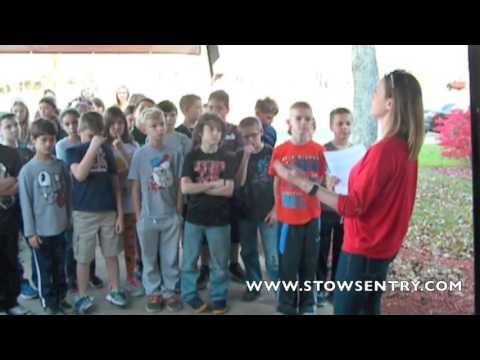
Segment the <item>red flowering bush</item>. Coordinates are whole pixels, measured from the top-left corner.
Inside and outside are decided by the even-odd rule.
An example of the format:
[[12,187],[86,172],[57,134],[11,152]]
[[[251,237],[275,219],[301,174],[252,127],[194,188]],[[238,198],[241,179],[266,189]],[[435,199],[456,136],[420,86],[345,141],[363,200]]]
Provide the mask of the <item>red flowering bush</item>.
[[471,145],[471,128],[470,111],[457,110],[453,110],[446,118],[437,120],[437,124],[435,129],[440,135],[440,144],[443,148],[442,155],[445,157],[459,159],[471,157],[472,152]]

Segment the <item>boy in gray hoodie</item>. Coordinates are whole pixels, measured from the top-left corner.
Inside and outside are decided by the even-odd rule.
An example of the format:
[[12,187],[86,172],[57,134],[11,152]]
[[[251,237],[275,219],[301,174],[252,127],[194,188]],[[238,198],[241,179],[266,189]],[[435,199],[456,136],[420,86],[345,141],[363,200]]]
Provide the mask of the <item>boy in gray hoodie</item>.
[[55,145],[56,129],[50,121],[39,119],[32,124],[31,133],[36,152],[35,156],[21,169],[19,176],[19,188],[20,202],[24,226],[24,235],[28,240],[33,249],[34,262],[38,273],[38,287],[41,304],[47,313],[52,315],[63,314],[73,308],[66,302],[67,286],[65,276],[65,252],[64,231],[71,227],[70,221],[71,215],[71,190],[70,177],[64,163],[53,156],[53,150]]

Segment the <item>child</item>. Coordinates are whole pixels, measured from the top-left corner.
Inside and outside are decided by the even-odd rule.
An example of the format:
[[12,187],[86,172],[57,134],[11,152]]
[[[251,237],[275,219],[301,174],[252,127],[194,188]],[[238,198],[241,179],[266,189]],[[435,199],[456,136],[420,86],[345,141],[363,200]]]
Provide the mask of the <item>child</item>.
[[[296,102],[290,109],[290,116],[288,123],[291,139],[276,148],[273,153],[269,171],[270,176],[275,176],[275,203],[276,213],[279,223],[279,281],[299,281],[299,287],[303,289],[305,280],[314,282],[318,259],[321,208],[319,203],[315,198],[277,177],[273,163],[278,160],[284,165],[296,168],[314,181],[320,183],[326,173],[326,163],[323,147],[312,140],[314,128],[314,120],[311,106],[304,102]],[[313,282],[310,290],[306,287],[301,291],[288,291],[284,288],[280,288],[278,311],[283,314],[314,314],[316,310]]]
[[[35,153],[28,148],[20,145],[19,136],[19,128],[16,117],[13,113],[5,113],[0,118],[0,136],[3,145],[16,149],[20,157],[20,161],[22,167],[33,158],[34,154]],[[32,279],[33,283],[36,283],[37,276],[31,253],[32,252],[28,250],[27,243],[21,232],[19,239],[19,262],[18,267],[21,280],[21,298],[27,300],[31,300],[38,297],[38,293],[30,284],[28,279],[24,278],[25,272],[22,264],[26,261],[26,258],[31,258],[32,270]],[[22,226],[20,226],[20,227],[22,231]]]
[[263,131],[262,142],[263,142],[269,145],[273,148],[275,147],[277,136],[275,129],[271,125],[275,116],[277,115],[279,111],[278,106],[274,100],[268,97],[264,98],[257,101],[255,108],[256,115],[260,120],[263,126]]
[[181,281],[181,288],[182,298],[197,314],[206,311],[208,307],[199,296],[197,283],[199,275],[197,267],[197,262],[200,255],[203,237],[207,238],[208,248],[212,258],[212,270],[210,295],[212,302],[214,314],[224,314],[227,310],[227,301],[229,281],[228,270],[228,260],[231,246],[230,235],[230,199],[233,195],[234,185],[234,168],[231,157],[219,146],[224,137],[226,124],[217,114],[208,113],[201,116],[195,129],[194,138],[199,138],[200,147],[187,154],[183,168],[181,183],[182,193],[189,194],[185,227]]
[[177,118],[178,111],[175,105],[171,101],[165,100],[156,105],[160,110],[162,110],[165,116],[166,132],[164,139],[165,145],[170,146],[179,151],[185,156],[189,152],[191,151],[192,145],[192,140],[186,135],[175,131],[175,126]]
[[24,166],[20,172],[19,179],[19,190],[24,229],[24,234],[32,247],[36,266],[38,273],[38,288],[42,306],[48,315],[64,314],[73,308],[66,302],[67,286],[65,276],[65,247],[64,232],[70,225],[71,205],[70,196],[71,192],[70,183],[70,176],[63,162],[54,158],[52,154],[55,142],[56,132],[54,125],[50,121],[41,119],[33,123],[31,129],[32,138],[36,152],[35,157]]
[[133,155],[138,148],[138,145],[131,138],[128,132],[126,118],[122,111],[116,106],[108,108],[105,114],[105,136],[107,139],[106,143],[111,146],[115,159],[122,192],[122,198],[124,213],[124,230],[123,239],[127,274],[127,278],[130,294],[134,297],[140,297],[144,295],[144,291],[140,283],[135,275],[135,269],[137,258],[139,257],[137,249],[136,229],[135,227],[136,221],[134,213],[131,195],[131,188],[127,178]]
[[[217,114],[225,122],[225,134],[221,146],[224,151],[233,157],[234,172],[236,173],[238,169],[239,161],[235,156],[243,147],[243,141],[242,136],[238,129],[235,125],[228,123],[226,119],[229,112],[229,96],[224,90],[219,90],[210,94],[208,101],[208,107],[209,111]],[[232,280],[241,283],[245,282],[245,274],[239,262],[240,240],[238,226],[238,218],[236,201],[233,197],[230,201],[231,205],[231,238],[232,244],[231,249],[229,270]],[[203,277],[208,281],[209,268],[206,262],[202,261],[202,274],[206,274]],[[209,259],[205,255],[205,260]]]
[[[128,178],[132,181],[132,194],[133,204],[137,220],[137,229],[141,246],[143,269],[143,282],[148,298],[146,312],[157,312],[162,310],[164,304],[172,311],[176,312],[182,309],[181,301],[175,293],[175,287],[179,277],[179,272],[177,263],[181,221],[180,214],[177,204],[180,196],[179,183],[182,157],[181,153],[164,145],[163,140],[165,133],[165,119],[162,111],[156,108],[145,109],[139,120],[144,126],[149,138],[149,143],[137,151],[134,155]],[[158,259],[160,257],[160,270]]]
[[20,293],[20,277],[18,273],[18,241],[21,215],[17,198],[17,179],[21,166],[20,156],[15,149],[0,144],[0,313],[5,313],[11,315],[21,315],[32,314],[28,310],[18,304],[17,299]]
[[147,137],[143,124],[139,121],[140,115],[145,109],[150,108],[156,106],[153,100],[146,98],[142,98],[135,106],[135,125],[131,131],[131,135],[136,143],[137,143],[141,146],[145,145]]
[[101,115],[95,112],[87,112],[81,116],[79,132],[82,143],[71,147],[67,149],[67,159],[73,178],[73,200],[74,250],[77,267],[78,297],[75,303],[75,309],[78,314],[85,314],[93,306],[93,298],[86,294],[89,275],[89,263],[94,260],[97,236],[106,262],[110,285],[110,291],[105,299],[109,302],[123,308],[127,303],[125,295],[119,288],[119,275],[118,256],[122,249],[119,235],[124,231],[122,197],[114,157],[109,147],[104,144],[106,139],[100,135],[103,133],[103,119]]
[[[236,178],[236,184],[239,188],[239,195],[241,206],[241,217],[239,225],[241,245],[242,245],[241,254],[246,269],[246,281],[262,281],[262,276],[259,258],[257,235],[257,230],[261,234],[267,270],[272,281],[278,281],[277,229],[274,203],[273,178],[268,175],[268,166],[271,160],[273,150],[269,145],[262,142],[263,131],[261,122],[256,117],[247,117],[240,122],[239,127],[246,145],[239,155],[241,159],[240,168]],[[242,299],[247,302],[256,300],[260,296],[260,292],[254,290],[250,291],[246,290]]]
[[196,95],[190,94],[182,97],[180,101],[180,108],[184,116],[184,122],[174,130],[187,135],[191,140],[192,138],[193,131],[198,120],[202,113],[202,102],[200,97]]
[[56,104],[55,99],[51,97],[43,97],[40,101],[38,110],[39,118],[51,121],[54,125],[57,132],[56,142],[60,140],[67,136],[67,134],[61,127],[59,123],[57,118],[58,114],[58,110]]
[[[187,154],[192,150],[192,141],[190,137],[182,133],[175,131],[175,127],[178,111],[175,105],[167,100],[159,103],[157,107],[162,110],[165,116],[166,126],[166,132],[164,138],[164,144],[177,150],[182,154],[182,163]],[[183,196],[179,197],[179,202],[178,206],[182,209],[181,216],[186,217],[186,203]],[[176,289],[178,293],[180,290],[180,284],[177,284]],[[184,229],[182,225],[181,232],[181,238],[183,238],[183,233]]]
[[[343,220],[334,209],[322,204],[320,249],[317,272],[317,280],[324,282],[328,280],[328,262],[330,251],[330,247],[332,247],[332,256],[331,271],[329,280],[335,281],[336,269],[343,242]],[[330,128],[334,135],[334,140],[324,145],[325,151],[332,151],[343,150],[353,145],[349,143],[349,138],[351,134],[352,116],[351,112],[345,108],[336,108],[330,114]],[[326,290],[322,289],[317,293],[317,306],[322,306],[326,300],[331,300],[331,295],[327,295]]]
[[128,88],[123,85],[118,87],[115,94],[116,102],[117,106],[123,111],[125,111],[129,101],[130,94]]
[[19,127],[19,133],[18,140],[20,147],[27,147],[31,146],[31,140],[29,128],[29,112],[28,108],[24,102],[20,100],[16,100],[12,105],[11,112],[15,114],[17,123]]
[[133,105],[127,105],[127,106],[125,109],[124,114],[126,117],[127,122],[128,126],[128,132],[131,133],[135,124],[135,106]]
[[90,101],[92,101],[93,107],[93,111],[95,111],[103,115],[105,111],[105,106],[103,102],[100,98],[95,97]]
[[[78,134],[78,125],[81,114],[76,109],[70,108],[60,114],[60,121],[68,136],[56,143],[55,148],[56,157],[67,164],[66,150],[70,147],[81,143],[80,137]],[[76,263],[73,252],[73,229],[67,229],[65,233],[66,262],[67,282],[70,289],[75,290],[77,289],[76,271]],[[104,286],[103,281],[95,274],[96,270],[95,258],[90,265],[90,284],[92,287],[100,289]]]

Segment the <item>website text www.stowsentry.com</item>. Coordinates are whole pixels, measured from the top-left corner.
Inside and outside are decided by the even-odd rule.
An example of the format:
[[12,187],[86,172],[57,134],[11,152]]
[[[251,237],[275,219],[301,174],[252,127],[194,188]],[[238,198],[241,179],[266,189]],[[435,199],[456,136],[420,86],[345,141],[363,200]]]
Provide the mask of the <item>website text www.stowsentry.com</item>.
[[367,280],[365,281],[305,281],[303,284],[297,281],[246,281],[248,291],[259,291],[264,290],[278,292],[281,288],[285,291],[310,291],[314,290],[318,291],[323,290],[330,291],[345,291],[368,292],[386,291],[415,292],[419,291],[424,292],[461,292],[464,284],[460,281],[428,281],[424,282],[418,281],[372,281]]

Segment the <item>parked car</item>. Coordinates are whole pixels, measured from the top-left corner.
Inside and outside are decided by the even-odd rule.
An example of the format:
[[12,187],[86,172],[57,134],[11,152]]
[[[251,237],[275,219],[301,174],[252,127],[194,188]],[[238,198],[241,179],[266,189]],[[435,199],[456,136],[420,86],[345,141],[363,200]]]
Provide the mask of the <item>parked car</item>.
[[435,129],[438,124],[437,123],[438,120],[447,118],[453,110],[460,108],[454,103],[449,103],[445,105],[439,110],[424,110],[424,116],[425,132],[437,132]]

